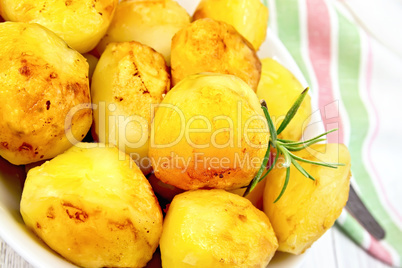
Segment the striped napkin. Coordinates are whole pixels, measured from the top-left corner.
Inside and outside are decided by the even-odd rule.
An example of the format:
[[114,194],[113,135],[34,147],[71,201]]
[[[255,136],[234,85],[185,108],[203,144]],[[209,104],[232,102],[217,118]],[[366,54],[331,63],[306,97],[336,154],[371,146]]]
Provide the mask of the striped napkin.
[[[402,152],[402,144],[399,140],[402,136],[402,50],[396,51],[395,42],[382,38],[383,32],[387,32],[389,37],[396,35],[402,38],[402,25],[383,25],[382,32],[379,28],[371,30],[370,26],[381,24],[385,19],[376,23],[365,23],[364,14],[360,16],[359,11],[353,8],[354,2],[359,2],[366,6],[368,2],[360,0],[351,1],[329,0],[263,0],[270,10],[269,27],[277,34],[294,58],[311,88],[318,96],[318,103],[326,130],[338,127],[339,132],[328,135],[328,141],[347,144],[352,158],[352,185],[366,206],[385,231],[385,238],[378,240],[369,234],[355,218],[345,209],[336,224],[371,255],[390,265],[401,266],[402,252],[402,172],[397,172],[397,168],[401,166],[402,157],[398,157],[398,153]],[[381,7],[391,0],[376,1]],[[371,21],[379,11],[372,8]],[[399,16],[402,16],[402,6],[399,2]]]

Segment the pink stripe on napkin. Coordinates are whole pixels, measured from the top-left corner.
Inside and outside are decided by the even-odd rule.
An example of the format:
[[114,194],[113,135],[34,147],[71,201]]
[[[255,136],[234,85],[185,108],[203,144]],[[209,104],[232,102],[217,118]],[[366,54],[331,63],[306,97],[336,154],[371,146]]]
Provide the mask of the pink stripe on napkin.
[[367,250],[369,254],[370,254],[376,258],[381,260],[386,263],[392,266],[393,265],[394,265],[391,254],[384,248],[384,246],[379,243],[375,238],[370,235],[370,243]]
[[319,89],[319,107],[321,111],[321,114],[326,130],[329,130],[336,127],[340,130],[327,136],[328,143],[343,143],[344,139],[343,123],[339,115],[338,102],[334,97],[330,66],[331,66],[331,26],[329,12],[328,8],[323,0],[307,0],[307,13],[309,52],[310,58],[315,74]]

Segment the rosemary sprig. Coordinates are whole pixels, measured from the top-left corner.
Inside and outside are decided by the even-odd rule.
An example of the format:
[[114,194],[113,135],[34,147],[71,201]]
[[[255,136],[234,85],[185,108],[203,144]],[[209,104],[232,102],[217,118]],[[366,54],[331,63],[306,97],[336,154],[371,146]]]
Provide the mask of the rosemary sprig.
[[[335,163],[326,163],[304,159],[299,157],[292,153],[294,151],[300,151],[311,145],[326,140],[322,137],[337,130],[337,128],[326,132],[306,141],[294,141],[282,139],[278,139],[278,135],[286,128],[295,115],[308,92],[309,88],[306,88],[300,95],[287,113],[279,128],[276,130],[267,108],[266,102],[262,99],[261,106],[267,121],[270,134],[267,150],[260,168],[255,176],[248,186],[243,196],[245,196],[250,193],[259,182],[263,180],[276,164],[279,155],[283,155],[285,161],[282,165],[282,167],[286,168],[286,177],[280,193],[273,203],[277,202],[283,195],[287,187],[290,176],[290,165],[292,165],[308,179],[315,180],[297,161],[332,168],[337,168],[337,166],[343,166],[343,164]],[[270,155],[271,147],[276,149],[276,156],[271,165],[264,175],[263,174],[268,162]]]
[[303,101],[309,90],[308,86],[300,95],[296,101],[286,114],[285,118],[282,122],[277,131],[277,135],[279,135],[287,126],[293,118],[300,106]]
[[284,184],[281,191],[279,195],[275,200],[274,203],[275,203],[281,198],[285,191],[287,187],[289,181],[290,173],[290,168],[289,166],[286,170],[286,176]]

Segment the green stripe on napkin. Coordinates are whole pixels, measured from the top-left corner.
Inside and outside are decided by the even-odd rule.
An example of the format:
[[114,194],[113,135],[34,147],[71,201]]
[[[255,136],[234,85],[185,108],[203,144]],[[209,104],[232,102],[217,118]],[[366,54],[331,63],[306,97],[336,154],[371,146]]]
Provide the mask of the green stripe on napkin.
[[339,82],[342,99],[348,114],[351,126],[349,149],[352,157],[352,172],[360,191],[359,194],[362,200],[386,232],[385,240],[402,256],[402,232],[392,220],[386,210],[383,206],[377,192],[376,187],[373,183],[373,177],[369,174],[363,161],[363,156],[364,142],[367,137],[370,123],[368,112],[359,92],[359,83],[363,77],[359,77],[361,57],[364,57],[361,53],[361,42],[358,28],[351,22],[346,19],[343,15],[338,13],[339,29]]
[[[362,199],[374,216],[386,231],[386,237],[380,243],[370,236],[356,220],[348,213],[344,212],[346,216],[338,225],[357,243],[375,257],[393,265],[399,265],[398,260],[392,259],[391,251],[396,252],[401,258],[402,254],[402,231],[389,215],[382,203],[373,181],[374,177],[370,174],[365,165],[363,156],[365,141],[369,133],[370,122],[367,110],[368,104],[361,97],[359,90],[360,84],[366,76],[362,70],[367,66],[361,66],[362,58],[367,56],[362,54],[362,42],[358,26],[350,21],[333,6],[326,1],[331,12],[336,18],[330,22],[337,22],[337,25],[333,25],[331,30],[338,30],[337,34],[331,35],[340,38],[331,43],[337,43],[338,47],[337,53],[338,57],[334,59],[337,64],[339,92],[347,114],[345,116],[349,119],[350,125],[343,126],[347,128],[351,127],[350,132],[350,141],[348,145],[352,159],[352,172]],[[306,0],[274,0],[276,10],[269,10],[276,13],[276,23],[279,37],[296,62],[310,85],[313,78],[314,73],[308,71],[307,66],[311,65],[309,57],[303,57],[302,40],[308,40],[307,36],[301,36],[308,31],[301,31],[301,27],[307,27],[305,22],[301,22],[302,15],[306,8]],[[337,90],[336,84],[332,87]]]

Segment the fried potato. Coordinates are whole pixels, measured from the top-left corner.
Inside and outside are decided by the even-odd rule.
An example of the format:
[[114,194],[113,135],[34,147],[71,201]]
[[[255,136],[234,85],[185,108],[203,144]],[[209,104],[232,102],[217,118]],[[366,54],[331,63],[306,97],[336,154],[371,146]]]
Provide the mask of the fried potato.
[[71,262],[82,267],[144,267],[151,258],[158,245],[162,229],[162,213],[151,187],[144,176],[135,164],[129,158],[120,161],[118,148],[109,148],[102,144],[79,143],[64,153],[38,167],[31,169],[28,173],[21,201],[21,214],[26,225],[51,248]]
[[[280,126],[287,113],[304,89],[300,82],[295,78],[291,72],[274,59],[270,58],[261,59],[262,65],[262,72],[260,81],[258,86],[257,93],[258,98],[265,100],[274,124],[277,129]],[[277,136],[280,138],[297,141],[300,140],[305,129],[310,121],[310,117],[312,112],[310,95],[306,95],[302,103],[294,117],[285,130]]]
[[261,64],[251,44],[246,40],[230,25],[210,19],[201,19],[192,23],[178,32],[172,39],[171,64],[172,70],[172,81],[174,85],[190,74],[195,74],[205,72],[210,72],[236,75],[244,81],[256,92],[260,78],[261,70]]
[[156,0],[152,1],[132,0],[127,0],[120,3],[117,8],[115,16],[106,34],[97,47],[98,53],[102,53],[110,42],[137,41],[151,47],[163,55],[168,65],[170,66],[171,39],[176,32],[190,23],[190,17],[184,8],[181,7],[177,2],[170,0]]
[[0,13],[6,20],[20,22],[28,22],[37,23],[53,31],[67,42],[69,46],[82,53],[88,52],[93,49],[106,32],[109,25],[113,17],[118,1],[119,0],[61,0],[57,1],[39,0],[0,0]]
[[163,182],[185,190],[205,188],[235,189],[247,185],[252,179],[258,170],[264,157],[268,140],[268,130],[266,121],[258,99],[252,89],[238,77],[230,75],[206,73],[201,75],[192,75],[185,78],[167,93],[164,99],[158,107],[151,128],[151,140],[149,153],[156,177]]
[[88,82],[88,65],[84,57],[76,51],[68,47],[62,39],[47,29],[36,24],[9,22],[0,23],[0,100],[0,155],[12,163],[18,165],[31,163],[51,158],[63,152],[77,142],[82,140],[90,128],[92,121],[92,112],[90,108],[90,94]]
[[136,162],[144,173],[148,174],[151,170],[151,166],[148,160],[148,141],[151,119],[152,105],[156,105],[162,101],[164,95],[170,88],[170,77],[163,56],[149,47],[136,42],[110,43],[99,60],[93,76],[91,88],[92,100],[96,107],[94,111],[94,130],[99,141],[103,143],[114,144],[122,151],[130,155]]
[[265,41],[268,22],[268,9],[262,4],[260,0],[239,0],[235,1],[231,0],[201,0],[193,16],[194,20],[205,18],[211,18],[216,20],[225,22],[231,25],[252,44],[256,51],[261,45]]
[[[292,165],[290,169],[290,178],[285,192],[281,198],[275,204],[274,201],[278,196],[284,184],[287,169],[277,166],[267,175],[264,196],[264,211],[269,218],[273,227],[279,242],[279,246],[278,250],[295,254],[301,254],[307,249],[333,225],[335,221],[339,216],[348,199],[349,190],[350,168],[350,156],[346,146],[339,144],[316,144],[294,154],[304,159],[329,163],[341,163],[346,164],[335,169],[300,162],[300,165],[311,175],[317,180],[313,181],[305,177]],[[283,162],[280,158],[279,162]]]
[[277,239],[269,221],[265,214],[253,206],[250,201],[237,195],[220,190],[197,190],[183,193],[175,196],[168,210],[164,223],[160,244],[163,268],[198,267],[266,267],[278,246]]

